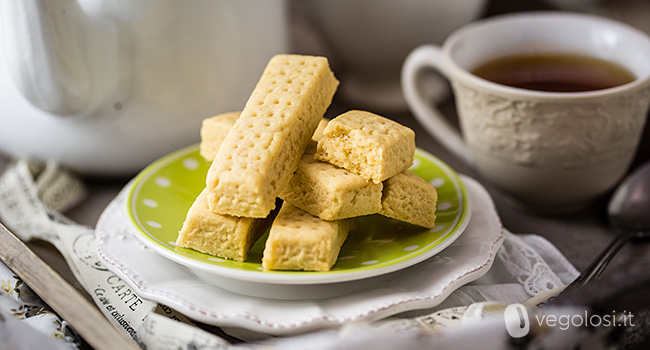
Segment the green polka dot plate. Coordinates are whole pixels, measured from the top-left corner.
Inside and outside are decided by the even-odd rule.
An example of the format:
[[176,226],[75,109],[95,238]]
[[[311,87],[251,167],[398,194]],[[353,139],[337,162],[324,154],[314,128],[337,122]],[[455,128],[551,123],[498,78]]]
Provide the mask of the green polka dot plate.
[[137,237],[147,246],[163,256],[189,268],[203,279],[215,279],[226,278],[230,280],[283,285],[313,285],[351,281],[384,275],[406,268],[432,257],[447,247],[461,235],[469,222],[470,214],[467,192],[464,185],[456,173],[439,159],[420,149],[416,150],[413,166],[409,169],[437,188],[438,196],[435,228],[427,230],[378,215],[373,215],[357,218],[353,229],[341,249],[338,260],[329,272],[272,271],[261,268],[261,260],[266,234],[254,245],[246,261],[240,262],[220,258],[177,246],[175,241],[189,208],[196,197],[205,186],[205,177],[210,164],[199,155],[198,145],[175,151],[151,164],[134,179],[127,198],[127,212]]

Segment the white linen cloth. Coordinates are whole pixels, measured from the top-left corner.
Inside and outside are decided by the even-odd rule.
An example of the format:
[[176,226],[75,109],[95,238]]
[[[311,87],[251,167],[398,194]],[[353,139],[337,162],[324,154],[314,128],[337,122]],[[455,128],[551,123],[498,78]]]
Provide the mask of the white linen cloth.
[[[230,334],[245,340],[259,339],[253,342],[230,344],[218,336],[195,327],[189,322],[180,323],[161,316],[153,310],[147,310],[145,316],[128,320],[134,328],[146,328],[146,335],[138,340],[145,348],[185,348],[212,349],[217,348],[346,349],[363,348],[386,349],[394,348],[409,349],[431,348],[437,346],[444,348],[503,348],[514,340],[507,336],[502,307],[514,303],[523,303],[536,295],[550,291],[570,282],[578,275],[577,271],[553,245],[541,236],[533,234],[514,234],[506,232],[503,244],[497,254],[492,267],[483,277],[456,290],[441,304],[433,309],[410,311],[373,323],[355,323],[336,329],[323,330],[296,336],[272,338],[239,330],[228,330]],[[33,171],[36,167],[25,161],[20,161],[7,168],[0,180],[0,205],[0,221],[24,239],[35,237],[48,240],[48,230],[59,232],[80,230],[79,226],[66,221],[55,210],[71,206],[82,191],[79,181],[71,174],[60,169],[54,163]],[[0,267],[0,343],[3,348],[32,349],[35,342],[47,347],[74,348],[80,346],[73,332],[65,332],[66,323],[53,313],[47,312],[29,316],[29,312],[20,313],[15,310],[33,310],[39,301],[5,265]],[[544,337],[529,336],[523,348],[552,344],[561,348],[572,346],[576,343],[597,342],[601,349],[605,347],[598,337],[582,335],[585,331],[578,327],[560,331],[559,327],[550,327],[544,333]],[[544,310],[544,314],[579,314],[581,310],[549,308]],[[93,280],[87,274],[100,273],[90,269],[77,272],[83,280]],[[53,226],[48,229],[46,220]]]

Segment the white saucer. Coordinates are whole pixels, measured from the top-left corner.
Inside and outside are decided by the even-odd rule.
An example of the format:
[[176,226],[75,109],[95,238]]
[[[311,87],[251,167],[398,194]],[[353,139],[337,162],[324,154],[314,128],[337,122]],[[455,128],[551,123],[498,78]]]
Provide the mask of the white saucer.
[[[206,283],[184,267],[156,253],[138,240],[124,209],[129,185],[111,202],[100,218],[96,230],[99,257],[109,269],[130,285],[141,297],[165,304],[193,319],[210,325],[243,327],[254,331],[278,335],[295,333],[327,327],[335,327],[347,322],[362,320],[370,321],[380,319],[403,311],[436,306],[457,288],[482,276],[489,270],[503,237],[502,226],[490,197],[484,188],[471,178],[461,177],[468,191],[472,213],[468,227],[456,241],[435,256],[408,268],[383,276],[380,282],[374,281],[371,288],[329,299],[292,301],[266,299],[240,295]],[[263,290],[275,286],[258,282],[254,287]],[[336,284],[326,284],[319,288],[336,288]]]

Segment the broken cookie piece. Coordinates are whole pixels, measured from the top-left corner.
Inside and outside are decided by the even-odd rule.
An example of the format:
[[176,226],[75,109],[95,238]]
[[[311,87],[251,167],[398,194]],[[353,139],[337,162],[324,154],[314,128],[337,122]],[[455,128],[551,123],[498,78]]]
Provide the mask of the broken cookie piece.
[[394,121],[366,111],[353,110],[340,115],[329,122],[322,137],[318,143],[315,159],[330,163],[350,171],[376,183],[381,182],[407,169],[412,163],[415,150],[415,134],[411,129]]

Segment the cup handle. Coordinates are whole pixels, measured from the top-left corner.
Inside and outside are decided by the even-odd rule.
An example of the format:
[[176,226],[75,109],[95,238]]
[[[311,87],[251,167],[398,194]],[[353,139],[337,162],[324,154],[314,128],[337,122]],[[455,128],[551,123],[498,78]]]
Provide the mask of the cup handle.
[[459,130],[457,130],[432,102],[427,101],[424,97],[418,86],[418,77],[425,68],[433,68],[447,79],[449,79],[447,68],[445,67],[443,54],[439,46],[431,45],[423,45],[412,51],[407,57],[402,67],[401,74],[401,82],[404,96],[413,114],[420,124],[444,147],[467,164],[473,166],[474,164],[470,151],[463,140]]

